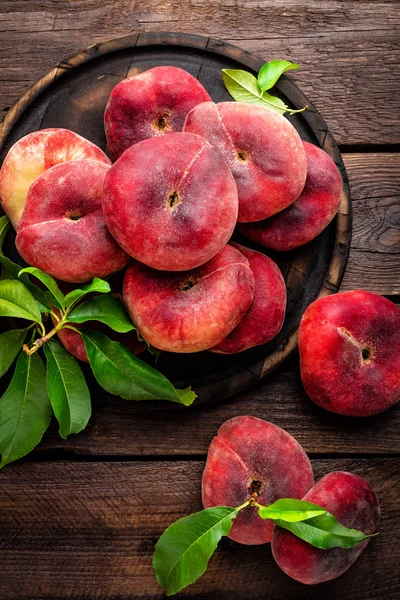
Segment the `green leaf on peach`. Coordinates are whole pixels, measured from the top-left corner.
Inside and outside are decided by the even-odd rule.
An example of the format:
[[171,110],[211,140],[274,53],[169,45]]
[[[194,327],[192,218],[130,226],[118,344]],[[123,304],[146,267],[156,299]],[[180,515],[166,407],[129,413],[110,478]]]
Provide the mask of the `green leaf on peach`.
[[[336,547],[345,548],[350,548],[361,542],[379,534],[366,535],[361,531],[345,527],[337,521],[335,517],[320,506],[322,513],[313,517],[300,521],[296,521],[268,516],[264,516],[261,518],[270,518],[274,521],[276,525],[289,531],[301,539],[315,547],[325,550]],[[317,511],[318,505],[300,501],[310,505],[310,511]]]
[[91,282],[83,284],[81,287],[74,290],[69,293],[65,296],[65,304],[66,308],[70,308],[74,304],[81,300],[84,296],[90,293],[109,293],[111,290],[109,283],[99,278],[94,278]]
[[98,321],[103,323],[119,333],[127,333],[135,328],[121,300],[111,295],[105,296],[96,296],[84,302],[76,307],[69,315],[68,320],[71,322],[80,324],[89,321]]
[[267,506],[263,506],[257,505],[259,509],[258,512],[259,516],[263,519],[275,520],[280,519],[289,522],[298,522],[313,517],[321,515],[325,513],[325,509],[317,505],[301,500],[286,498],[278,500],[272,504]]
[[85,330],[80,332],[84,340],[86,350],[91,368],[98,383],[108,392],[128,400],[166,400],[189,406],[197,396],[190,388],[185,390],[177,390],[167,378],[158,371],[137,357],[119,342],[113,341],[103,334],[99,332]]
[[221,538],[229,534],[232,526],[232,522],[238,513],[238,509],[221,506],[209,508],[182,518],[171,525],[161,536],[156,545],[153,561],[153,566],[158,583],[165,588],[167,596],[175,594],[180,590],[194,582],[204,574],[210,558],[214,552]]

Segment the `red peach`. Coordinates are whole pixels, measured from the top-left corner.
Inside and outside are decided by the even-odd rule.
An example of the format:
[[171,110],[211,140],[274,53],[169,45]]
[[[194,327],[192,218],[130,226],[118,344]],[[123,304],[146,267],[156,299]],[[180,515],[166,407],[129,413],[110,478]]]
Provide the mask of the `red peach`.
[[254,278],[246,258],[234,248],[226,246],[213,259],[196,269],[183,273],[169,273],[153,270],[137,262],[126,270],[123,291],[124,301],[135,325],[144,339],[157,348],[173,352],[187,353],[205,350],[219,343],[240,321],[252,302],[254,290]]
[[282,210],[291,204],[299,197],[306,180],[307,163],[305,153],[300,136],[288,120],[279,113],[260,106],[238,102],[224,102],[217,104],[205,102],[194,108],[187,116],[184,127],[184,131],[201,135],[220,151],[232,171],[238,188],[239,206],[238,222],[260,221]]
[[166,136],[146,140],[128,149],[107,173],[104,184],[103,206],[105,221],[113,236],[128,254],[149,266],[159,270],[182,271],[197,267],[209,260],[221,250],[230,238],[236,222],[238,206],[236,185],[228,167],[218,152],[200,136],[184,133],[172,133]]
[[[350,548],[344,549],[339,547],[323,550],[315,547],[297,537],[289,531],[276,526],[274,530],[272,541],[272,550],[274,558],[280,568],[292,578],[305,584],[316,584],[336,578],[348,570],[365,548],[369,541],[368,539]],[[341,524],[349,528],[357,529],[367,535],[374,533],[380,516],[379,502],[373,490],[367,482],[359,476],[345,472],[333,472],[323,477],[304,497],[304,500],[318,505],[330,512]]]
[[286,301],[286,285],[280,270],[273,260],[261,253],[244,247],[238,244],[232,243],[231,245],[241,252],[248,260],[255,279],[255,289],[253,301],[248,311],[239,324],[221,343],[211,349],[212,352],[223,353],[237,353],[258,345],[266,343],[275,337],[282,327],[285,315]]
[[67,129],[51,128],[30,133],[15,143],[9,151],[3,163],[0,173],[0,201],[4,210],[10,219],[15,229],[17,229],[25,204],[29,188],[36,178],[50,168],[60,163],[73,160],[82,160],[87,159],[99,161],[106,164],[111,164],[111,162],[101,149],[81,136]]
[[351,416],[367,416],[380,413],[399,401],[400,397],[400,310],[396,305],[383,297],[366,291],[350,291],[316,300],[308,307],[304,314],[299,327],[299,351],[302,382],[309,397],[321,407],[336,413]]
[[[207,461],[202,480],[202,492],[203,504],[205,508],[221,505],[236,507],[247,501],[253,492],[258,492],[257,502],[263,505],[271,504],[280,498],[286,497],[301,499],[314,483],[310,461],[300,444],[287,432],[269,422],[250,416],[240,416],[228,420],[219,428],[217,436],[213,438],[209,447]],[[271,541],[274,524],[269,520],[262,520],[258,515],[258,509],[252,505],[241,510],[233,522],[229,537],[234,540],[243,544],[253,545],[266,543]]]
[[129,147],[143,140],[173,132],[181,132],[187,113],[200,102],[209,101],[210,97],[204,88],[191,74],[184,70],[173,66],[159,66],[128,78],[117,84],[111,93],[106,106],[104,119],[106,135],[109,149],[116,159]]
[[343,185],[341,176],[335,164],[326,152],[314,145],[307,142],[303,142],[307,158],[307,178],[303,191],[297,200],[287,208],[268,219],[254,223],[247,223],[239,225],[239,230],[249,238],[267,247],[277,251],[286,251],[304,245],[319,235],[332,220],[338,211]]
[[102,162],[87,160],[79,160],[59,164],[47,170],[34,181],[29,190],[24,211],[21,218],[16,239],[17,249],[26,262],[63,281],[76,282],[84,282],[96,277],[105,277],[123,268],[127,263],[129,258],[112,237],[106,227],[103,216],[101,199],[104,179],[110,167]]

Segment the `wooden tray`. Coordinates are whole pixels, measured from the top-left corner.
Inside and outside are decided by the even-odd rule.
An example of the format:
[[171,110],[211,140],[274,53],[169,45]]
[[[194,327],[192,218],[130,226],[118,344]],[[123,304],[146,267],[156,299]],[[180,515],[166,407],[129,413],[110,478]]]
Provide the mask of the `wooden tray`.
[[[141,33],[129,35],[94,45],[63,61],[35,83],[9,111],[0,129],[0,161],[18,139],[32,131],[50,127],[64,127],[75,131],[106,150],[106,143],[103,125],[103,113],[108,96],[115,85],[126,77],[158,65],[173,65],[187,70],[203,84],[215,102],[232,100],[222,84],[221,68],[242,68],[255,74],[266,61],[239,48],[214,39],[200,36],[170,33]],[[296,347],[299,321],[306,307],[317,298],[337,291],[343,276],[350,246],[351,230],[351,208],[349,188],[345,168],[336,144],[323,119],[310,102],[291,80],[283,76],[273,91],[295,109],[308,104],[308,110],[289,118],[304,139],[320,146],[330,155],[340,170],[344,183],[344,191],[337,217],[315,240],[303,247],[287,253],[267,252],[279,265],[285,277],[288,295],[287,313],[284,325],[279,335],[269,343],[236,355],[226,356],[206,352],[190,355],[162,353],[156,366],[180,387],[191,384],[198,394],[200,400],[216,400],[244,389],[269,373],[291,354]],[[252,248],[265,252],[260,246],[236,234],[237,240]],[[7,245],[13,246],[11,237]],[[153,361],[149,355],[146,360]]]

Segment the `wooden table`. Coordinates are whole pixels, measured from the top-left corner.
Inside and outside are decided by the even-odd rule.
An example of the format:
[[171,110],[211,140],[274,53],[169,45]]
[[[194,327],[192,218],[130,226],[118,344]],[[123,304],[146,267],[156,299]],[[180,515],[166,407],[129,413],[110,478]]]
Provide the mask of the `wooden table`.
[[[30,458],[6,467],[0,474],[1,599],[106,599],[160,598],[164,594],[152,575],[151,558],[158,535],[174,520],[201,508],[200,481],[208,445],[222,421],[245,413],[269,420],[293,434],[310,455],[317,478],[332,470],[344,469],[363,476],[374,486],[382,505],[381,533],[346,574],[335,581],[312,587],[303,586],[284,575],[275,565],[268,546],[244,547],[224,539],[211,561],[207,574],[179,597],[243,599],[319,599],[386,600],[400,598],[399,565],[399,406],[376,417],[356,420],[332,415],[317,408],[305,397],[299,378],[298,361],[296,356],[256,388],[213,405],[184,408],[164,404],[142,405],[115,399],[106,404],[94,401],[94,415],[85,433],[62,442],[53,429]],[[265,58],[285,58],[302,64],[301,71],[290,75],[319,109],[339,143],[349,175],[354,209],[354,227],[350,257],[341,290],[367,289],[400,301],[400,95],[399,2],[395,0],[374,1],[256,0],[67,0],[0,0],[0,110],[3,115],[29,85],[66,56],[93,43],[135,31],[176,31],[207,35],[231,42]]]

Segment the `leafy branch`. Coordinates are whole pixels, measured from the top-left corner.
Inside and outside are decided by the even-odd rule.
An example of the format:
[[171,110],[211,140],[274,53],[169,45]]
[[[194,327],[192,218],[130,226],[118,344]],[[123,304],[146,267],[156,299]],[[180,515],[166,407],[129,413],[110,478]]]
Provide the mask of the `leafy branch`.
[[[91,415],[90,393],[79,363],[54,337],[63,329],[71,329],[81,336],[87,352],[90,366],[99,384],[107,391],[128,400],[165,400],[189,406],[197,396],[190,388],[177,390],[166,377],[137,357],[121,343],[112,340],[103,333],[80,327],[84,324],[97,321],[119,334],[138,334],[121,300],[113,296],[109,285],[106,281],[96,278],[65,295],[51,276],[34,267],[22,268],[4,255],[2,247],[9,224],[7,217],[1,217],[0,222],[0,263],[2,267],[2,277],[0,281],[0,317],[22,320],[28,325],[0,333],[0,377],[6,374],[16,359],[16,367],[10,383],[0,400],[0,439],[1,467],[29,453],[40,441],[49,424],[52,412],[58,421],[60,436],[64,438],[82,431],[86,426]],[[40,287],[30,281],[31,276],[38,280]],[[50,322],[49,315],[53,318],[53,327],[45,327]],[[45,365],[38,353],[42,348]],[[26,344],[28,331],[31,335]]]
[[158,583],[165,588],[167,596],[173,595],[195,581],[204,574],[210,559],[222,537],[229,534],[234,520],[240,511],[247,507],[258,511],[258,515],[263,519],[270,519],[277,525],[289,530],[296,536],[314,546],[325,550],[334,547],[349,548],[378,534],[366,535],[360,531],[346,528],[337,521],[334,516],[320,506],[301,500],[287,498],[278,500],[269,506],[262,506],[256,502],[257,493],[253,493],[247,501],[237,508],[222,506],[212,507],[182,518],[166,529],[157,542],[153,559],[153,566]]

